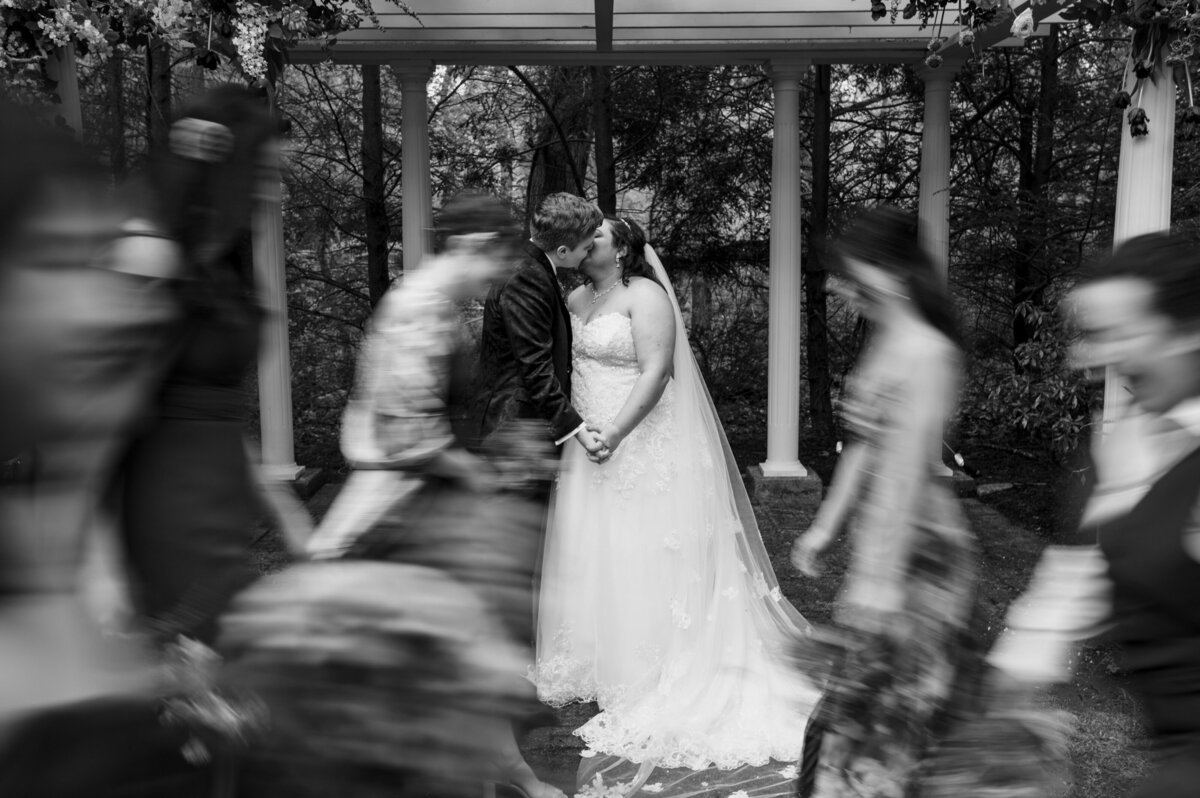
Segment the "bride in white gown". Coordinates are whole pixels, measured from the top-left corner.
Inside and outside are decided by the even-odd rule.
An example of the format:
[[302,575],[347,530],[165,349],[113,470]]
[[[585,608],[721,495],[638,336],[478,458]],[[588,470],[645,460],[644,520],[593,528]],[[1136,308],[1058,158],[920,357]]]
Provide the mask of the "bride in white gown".
[[569,296],[573,333],[573,402],[614,452],[605,464],[590,462],[581,446],[567,449],[552,506],[544,558],[538,622],[536,678],[540,699],[558,707],[573,701],[597,701],[601,712],[576,732],[593,751],[652,767],[699,770],[799,760],[805,727],[819,691],[788,663],[787,647],[808,633],[808,623],[780,594],[736,465],[689,346],[680,311],[665,271],[635,222],[607,218],[584,267],[591,280]]

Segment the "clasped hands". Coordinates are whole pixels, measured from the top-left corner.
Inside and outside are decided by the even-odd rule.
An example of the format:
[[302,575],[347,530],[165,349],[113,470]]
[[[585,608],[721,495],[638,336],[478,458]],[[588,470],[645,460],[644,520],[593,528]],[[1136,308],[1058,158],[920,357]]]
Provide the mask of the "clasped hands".
[[603,427],[588,424],[576,434],[576,438],[587,452],[588,459],[597,464],[602,464],[608,461],[624,437],[616,427],[610,424]]

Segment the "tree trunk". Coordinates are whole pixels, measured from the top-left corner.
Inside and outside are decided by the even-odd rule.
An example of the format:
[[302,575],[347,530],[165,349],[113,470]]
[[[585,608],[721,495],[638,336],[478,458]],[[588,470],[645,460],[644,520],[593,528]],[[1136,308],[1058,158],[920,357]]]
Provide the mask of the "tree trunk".
[[109,114],[108,124],[110,169],[115,180],[119,182],[125,177],[128,169],[128,155],[124,127],[125,112],[124,93],[124,59],[118,51],[109,58],[106,68],[106,86]]
[[166,146],[171,122],[171,55],[169,45],[159,37],[151,38],[146,51],[147,89],[147,100],[146,111],[148,144],[151,152],[157,152]]
[[810,422],[813,435],[824,443],[831,443],[835,436],[831,394],[832,386],[829,352],[827,293],[826,288],[826,243],[829,210],[831,114],[830,106],[831,86],[831,67],[817,64],[814,91],[813,169],[808,255],[804,263],[804,280],[807,366]]
[[606,66],[595,66],[591,68],[592,78],[593,108],[593,129],[595,140],[595,157],[598,205],[605,214],[615,216],[617,211],[616,182],[613,146],[612,121],[612,94],[610,69]]
[[583,84],[583,68],[555,68],[550,72],[548,84],[539,97],[545,112],[533,142],[534,150],[529,176],[527,195],[527,216],[549,193],[568,192],[583,196],[586,188],[580,183],[591,148],[588,136],[591,120],[591,99],[578,89]]
[[373,308],[388,289],[390,281],[388,257],[389,224],[386,209],[386,201],[383,150],[382,100],[379,65],[367,64],[362,66],[363,90],[363,126],[362,147],[364,214],[367,254],[368,295]]
[[1036,309],[1044,303],[1046,262],[1053,255],[1047,251],[1048,228],[1048,209],[1046,205],[1046,188],[1053,164],[1058,84],[1058,28],[1050,25],[1047,35],[1041,39],[1042,49],[1040,59],[1040,86],[1035,117],[1022,117],[1019,146],[1022,164],[1018,196],[1018,225],[1013,273],[1013,340],[1014,348],[1031,341],[1038,330],[1034,319],[1019,310],[1027,303]]

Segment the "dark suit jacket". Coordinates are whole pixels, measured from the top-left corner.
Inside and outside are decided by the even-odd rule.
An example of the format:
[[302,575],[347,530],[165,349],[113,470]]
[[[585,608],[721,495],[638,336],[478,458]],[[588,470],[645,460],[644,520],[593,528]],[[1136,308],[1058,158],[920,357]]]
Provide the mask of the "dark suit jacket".
[[480,421],[482,437],[486,437],[511,420],[539,420],[545,422],[549,440],[557,440],[569,434],[582,423],[582,418],[570,403],[571,377],[571,326],[561,289],[547,256],[532,244],[527,244],[525,256],[510,276],[492,289],[485,303],[482,333],[480,375],[481,397]]

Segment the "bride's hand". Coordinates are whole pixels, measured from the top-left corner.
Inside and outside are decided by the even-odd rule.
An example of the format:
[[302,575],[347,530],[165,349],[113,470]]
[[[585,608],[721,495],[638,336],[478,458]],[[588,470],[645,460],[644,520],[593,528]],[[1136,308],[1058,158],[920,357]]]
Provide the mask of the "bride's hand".
[[597,430],[597,438],[605,447],[610,453],[616,450],[625,437],[615,425],[609,424]]

